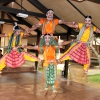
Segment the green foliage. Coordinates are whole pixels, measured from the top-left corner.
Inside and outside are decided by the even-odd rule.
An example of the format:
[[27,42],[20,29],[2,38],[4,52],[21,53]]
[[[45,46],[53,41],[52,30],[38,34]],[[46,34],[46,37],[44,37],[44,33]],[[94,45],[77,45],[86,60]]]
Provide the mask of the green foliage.
[[88,75],[88,78],[90,82],[96,83],[100,83],[100,74],[96,74],[94,75]]

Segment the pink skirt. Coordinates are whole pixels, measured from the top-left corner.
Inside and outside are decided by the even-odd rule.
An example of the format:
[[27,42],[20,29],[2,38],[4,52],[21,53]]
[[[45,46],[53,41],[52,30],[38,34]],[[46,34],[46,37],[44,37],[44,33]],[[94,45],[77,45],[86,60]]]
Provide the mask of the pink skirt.
[[[75,45],[70,51],[69,54],[72,60],[73,59],[75,61],[81,64],[88,64],[89,63],[89,60],[90,58],[88,58],[87,49],[89,48],[86,45],[85,43],[80,43]],[[76,47],[77,47],[77,48]],[[76,49],[75,49],[76,48]]]
[[6,66],[13,68],[15,68],[19,67],[25,62],[24,57],[24,56],[23,52],[20,52],[20,53],[15,49],[13,49],[8,55],[7,53],[5,64],[6,62]]
[[61,61],[67,57],[68,56],[73,60],[77,62],[77,63],[84,64],[89,64],[90,62],[90,54],[88,54],[89,52],[88,53],[89,49],[86,45],[86,43],[79,42],[81,43],[74,44],[63,54],[60,58]]

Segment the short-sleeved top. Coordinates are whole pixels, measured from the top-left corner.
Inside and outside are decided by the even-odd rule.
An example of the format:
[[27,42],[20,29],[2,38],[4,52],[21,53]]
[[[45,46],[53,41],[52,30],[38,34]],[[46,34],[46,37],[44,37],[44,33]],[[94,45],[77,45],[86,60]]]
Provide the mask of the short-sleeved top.
[[[22,45],[22,38],[24,35],[24,33],[22,31],[20,34],[20,40],[19,45]],[[16,40],[16,36],[14,34],[13,44],[12,42],[12,47],[15,47]],[[8,37],[10,40],[10,38],[13,33],[8,33]]]
[[[89,27],[86,29],[85,30],[80,40],[80,41],[85,42],[87,42],[89,40],[90,34],[90,27]],[[81,30],[84,24],[82,23],[78,23],[78,26],[80,30]],[[93,28],[94,33],[97,29],[94,25]]]
[[[44,33],[42,34],[50,33],[48,34],[53,34],[53,27],[56,27],[54,26],[58,25],[59,21],[59,19],[54,19],[50,21],[46,21],[48,20],[44,18],[45,19],[41,19],[39,23],[43,25],[45,22]],[[55,25],[53,26],[53,22]]]

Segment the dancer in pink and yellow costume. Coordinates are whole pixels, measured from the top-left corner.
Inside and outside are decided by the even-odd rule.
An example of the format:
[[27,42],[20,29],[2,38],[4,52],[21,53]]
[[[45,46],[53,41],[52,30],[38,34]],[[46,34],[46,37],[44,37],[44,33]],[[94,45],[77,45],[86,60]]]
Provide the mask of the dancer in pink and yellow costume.
[[78,23],[78,24],[74,22],[64,22],[66,25],[72,28],[75,28],[80,30],[79,34],[76,41],[64,54],[60,57],[60,61],[62,61],[70,59],[70,58],[78,63],[83,64],[84,66],[84,72],[85,72],[84,76],[88,82],[87,73],[90,66],[90,57],[89,42],[90,42],[92,37],[93,37],[93,32],[100,33],[100,30],[91,24],[92,17],[90,16],[86,16],[85,19],[85,23]]
[[8,67],[15,68],[20,67],[23,63],[24,65],[25,60],[33,61],[37,61],[40,59],[36,57],[35,56],[23,51],[21,51],[23,50],[19,47],[22,46],[22,38],[28,34],[23,33],[20,27],[16,25],[15,27],[14,25],[14,32],[12,33],[5,34],[1,34],[0,37],[8,37],[9,38],[8,49],[6,53],[4,55],[0,60],[0,72],[7,66]]

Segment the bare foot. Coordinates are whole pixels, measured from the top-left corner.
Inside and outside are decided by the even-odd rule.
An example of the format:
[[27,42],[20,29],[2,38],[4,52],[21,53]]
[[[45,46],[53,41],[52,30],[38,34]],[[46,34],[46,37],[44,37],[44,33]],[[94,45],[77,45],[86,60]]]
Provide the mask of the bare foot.
[[83,82],[88,83],[89,83],[88,77],[86,73],[85,73],[83,77]]
[[84,78],[87,83],[89,82],[87,74],[84,74]]
[[44,97],[48,92],[48,90],[45,90],[43,93]]
[[55,98],[57,94],[56,95],[56,91],[55,93],[54,91],[50,97],[51,99]]

